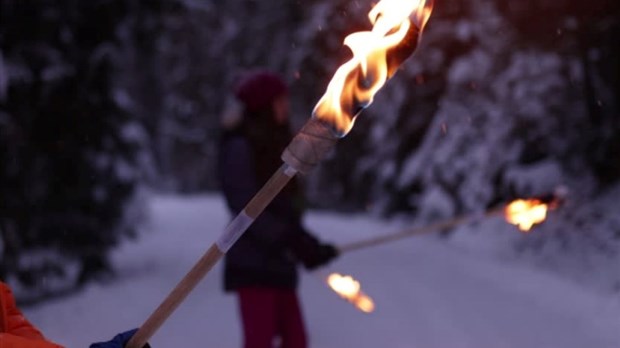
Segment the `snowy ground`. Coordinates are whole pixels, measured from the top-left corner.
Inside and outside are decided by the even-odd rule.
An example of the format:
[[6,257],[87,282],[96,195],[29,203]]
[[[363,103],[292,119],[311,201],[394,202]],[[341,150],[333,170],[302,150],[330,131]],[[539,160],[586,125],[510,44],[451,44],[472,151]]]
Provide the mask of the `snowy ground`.
[[[366,293],[373,297],[377,306],[375,313],[363,314],[331,292],[322,282],[318,274],[303,274],[300,292],[312,348],[368,347],[471,348],[489,347],[584,348],[620,348],[620,299],[590,291],[566,280],[514,261],[504,260],[438,240],[435,236],[424,236],[345,254],[326,270],[350,274],[359,279]],[[117,332],[139,326],[219,235],[228,218],[219,196],[201,196],[192,198],[156,197],[151,200],[151,222],[144,236],[137,243],[128,243],[116,252],[114,259],[120,276],[111,283],[92,285],[79,294],[27,309],[26,314],[51,339],[72,348],[85,347],[94,341],[107,339]],[[200,347],[235,348],[241,345],[235,298],[221,291],[221,262],[193,292],[150,341],[154,347]],[[314,213],[307,216],[307,226],[325,239],[339,244],[369,236],[397,231],[399,226],[361,216],[346,216]]]

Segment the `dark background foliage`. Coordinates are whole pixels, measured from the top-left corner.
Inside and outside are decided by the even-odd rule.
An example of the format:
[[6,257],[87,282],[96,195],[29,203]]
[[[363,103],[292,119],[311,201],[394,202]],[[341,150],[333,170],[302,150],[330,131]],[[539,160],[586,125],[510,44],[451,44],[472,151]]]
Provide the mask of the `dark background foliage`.
[[[240,0],[218,1],[182,0],[148,1],[97,0],[93,1],[35,1],[9,0],[0,2],[0,226],[2,245],[0,275],[32,288],[52,291],[53,278],[80,284],[107,271],[107,253],[124,237],[135,236],[135,208],[140,186],[179,194],[218,190],[214,168],[220,116],[229,103],[231,83],[247,68],[266,67],[281,73],[291,84],[294,127],[303,125],[337,67],[349,54],[341,44],[347,33],[368,28],[366,15],[371,3],[343,1],[296,1],[274,2]],[[620,175],[620,17],[619,2],[608,0],[489,1],[439,0],[417,53],[401,69],[358,120],[353,131],[341,141],[333,155],[305,179],[311,207],[344,211],[368,211],[383,215],[401,214],[425,220],[483,209],[515,196],[539,193],[561,183],[591,198],[617,182]]]

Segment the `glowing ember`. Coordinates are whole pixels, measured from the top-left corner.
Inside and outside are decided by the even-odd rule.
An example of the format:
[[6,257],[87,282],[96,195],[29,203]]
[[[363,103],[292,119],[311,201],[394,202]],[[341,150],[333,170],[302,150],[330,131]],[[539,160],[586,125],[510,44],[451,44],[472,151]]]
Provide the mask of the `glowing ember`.
[[344,276],[337,273],[333,273],[328,276],[327,281],[328,285],[337,293],[342,297],[354,305],[363,312],[369,313],[374,310],[374,303],[371,298],[362,292],[359,282],[350,276]]
[[533,225],[543,222],[546,218],[548,207],[548,205],[539,200],[535,199],[526,200],[520,199],[512,202],[505,208],[505,215],[508,222],[518,226],[521,231],[528,232]]
[[315,107],[313,115],[329,124],[340,137],[347,134],[353,126],[355,118],[363,108],[367,107],[372,101],[375,94],[394,73],[398,67],[414,50],[421,32],[430,16],[432,9],[432,0],[382,0],[367,14],[373,27],[371,31],[362,31],[351,34],[345,38],[344,44],[352,50],[353,58],[341,66],[336,72],[329,84],[326,92]]

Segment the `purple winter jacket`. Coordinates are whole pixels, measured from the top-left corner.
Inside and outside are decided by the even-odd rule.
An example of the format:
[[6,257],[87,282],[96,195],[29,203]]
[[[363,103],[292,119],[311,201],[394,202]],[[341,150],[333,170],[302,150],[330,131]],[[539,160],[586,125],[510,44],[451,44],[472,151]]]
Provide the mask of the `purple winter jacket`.
[[[296,207],[295,198],[291,192],[285,190],[280,193],[225,255],[224,278],[224,286],[227,291],[249,286],[261,286],[281,288],[296,288],[298,277],[296,268],[298,261],[312,256],[320,244],[318,240],[305,231],[301,223],[301,212]],[[256,193],[264,183],[258,182],[251,144],[241,132],[229,131],[224,134],[220,143],[218,170],[222,190],[229,209],[233,217],[239,213]],[[278,168],[273,168],[274,173]]]

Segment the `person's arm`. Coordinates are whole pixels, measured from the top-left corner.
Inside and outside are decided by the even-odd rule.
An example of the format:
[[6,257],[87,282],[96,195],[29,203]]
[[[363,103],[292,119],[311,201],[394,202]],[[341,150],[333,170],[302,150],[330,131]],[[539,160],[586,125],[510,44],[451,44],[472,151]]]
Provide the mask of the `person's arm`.
[[3,297],[3,309],[6,314],[5,332],[0,334],[0,347],[5,348],[19,347],[22,348],[63,348],[60,346],[47,340],[39,330],[29,322],[18,308],[11,290],[9,287],[2,283],[0,283],[1,296]]
[[339,254],[338,249],[329,243],[324,243],[320,241],[314,236],[301,227],[299,232],[294,234],[290,240],[289,246],[297,258],[303,264],[306,269],[311,270],[318,268],[325,265],[335,259]]
[[[313,269],[329,262],[338,255],[337,249],[329,244],[322,243],[304,229],[290,197],[283,195],[279,195],[274,200],[258,217],[246,233],[257,242],[276,249],[281,248],[288,248],[302,263],[307,269]],[[249,145],[243,138],[229,139],[229,143],[224,147],[220,163],[220,175],[223,191],[230,209],[234,212],[240,212],[260,188],[256,179],[253,159]]]

